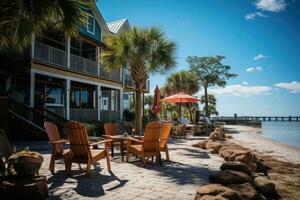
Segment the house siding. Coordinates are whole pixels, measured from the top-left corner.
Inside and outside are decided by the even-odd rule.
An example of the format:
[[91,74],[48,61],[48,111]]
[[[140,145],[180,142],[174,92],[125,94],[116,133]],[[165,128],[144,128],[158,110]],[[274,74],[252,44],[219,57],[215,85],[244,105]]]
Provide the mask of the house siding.
[[82,34],[98,42],[101,42],[101,28],[96,19],[91,10],[89,10],[85,11],[90,15],[94,17],[95,19],[95,34],[93,34],[87,31],[87,26],[85,25],[81,25],[79,30],[81,34]]

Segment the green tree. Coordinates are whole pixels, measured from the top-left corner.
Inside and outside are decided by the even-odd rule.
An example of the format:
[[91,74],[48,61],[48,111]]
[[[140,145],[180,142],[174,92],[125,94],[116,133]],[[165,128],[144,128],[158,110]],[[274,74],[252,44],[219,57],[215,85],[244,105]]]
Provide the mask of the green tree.
[[78,1],[70,0],[0,0],[0,49],[9,47],[21,51],[28,47],[31,41],[33,33],[37,36],[47,29],[50,28],[62,31],[69,36],[74,36],[78,35],[79,26],[86,21],[86,13],[83,11],[91,5],[91,0],[76,0]]
[[236,77],[237,75],[229,72],[231,68],[231,66],[222,64],[222,60],[226,57],[217,55],[217,56],[204,57],[190,56],[187,58],[187,62],[188,62],[192,71],[195,72],[201,85],[204,87],[205,103],[205,112],[206,116],[209,116],[208,103],[208,93],[207,91],[208,87],[218,85],[216,86],[225,87],[226,84],[228,79]]
[[[170,95],[175,94],[179,92],[184,92],[190,95],[193,95],[199,91],[200,87],[198,83],[197,77],[196,74],[191,71],[181,70],[183,71],[175,72],[177,73],[172,73],[167,79],[164,88],[166,94]],[[192,122],[193,120],[192,107],[192,103],[185,103],[187,104],[183,104],[187,107],[189,113],[190,119]]]
[[[216,108],[216,105],[217,101],[214,95],[212,94],[208,94],[208,98],[207,96],[208,102],[208,116],[214,115],[218,115],[219,114]],[[201,96],[201,104],[206,104],[205,97],[205,95]],[[205,105],[203,110],[207,110],[206,109]]]
[[142,101],[141,99],[143,91],[143,87],[146,83],[149,77],[149,73],[162,73],[176,65],[175,58],[176,45],[173,42],[166,40],[162,31],[156,27],[139,29],[134,27],[129,31],[113,37],[109,37],[105,39],[105,44],[107,48],[103,51],[102,60],[106,69],[111,70],[121,68],[125,64],[129,64],[131,76],[135,82],[136,98],[135,105],[136,121],[136,132],[141,134],[142,126]]

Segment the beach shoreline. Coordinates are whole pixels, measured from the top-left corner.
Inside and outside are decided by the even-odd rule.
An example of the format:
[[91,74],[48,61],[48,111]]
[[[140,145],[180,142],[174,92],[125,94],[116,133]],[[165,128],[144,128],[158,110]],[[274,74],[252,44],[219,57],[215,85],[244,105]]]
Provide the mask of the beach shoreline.
[[246,126],[238,125],[224,125],[227,134],[232,136],[231,141],[246,148],[248,148],[257,153],[272,157],[278,160],[295,164],[300,164],[300,148],[295,147],[273,140],[269,138],[264,137],[261,132],[261,128],[257,127]]
[[269,172],[269,176],[276,186],[276,190],[281,194],[282,199],[291,200],[298,200],[300,195],[300,153],[300,149],[283,144],[271,139],[263,137],[261,133],[261,129],[257,127],[229,125],[225,125],[226,134],[232,136],[232,139],[228,139],[229,142],[239,145],[249,151],[253,153],[259,158],[263,159],[266,165],[272,169]]

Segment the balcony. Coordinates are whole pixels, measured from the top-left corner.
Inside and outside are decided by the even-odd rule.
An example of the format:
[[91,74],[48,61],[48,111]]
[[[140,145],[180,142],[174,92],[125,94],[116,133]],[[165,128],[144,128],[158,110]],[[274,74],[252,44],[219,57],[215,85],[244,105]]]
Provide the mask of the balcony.
[[70,68],[73,69],[83,72],[88,73],[95,75],[98,75],[98,69],[97,62],[89,59],[72,54],[70,54]]
[[101,64],[100,71],[100,77],[107,79],[118,81],[121,81],[120,75],[120,71],[119,69],[107,72],[104,68],[103,64],[102,66]]
[[64,67],[66,67],[66,55],[65,51],[39,42],[37,41],[35,41],[34,54],[34,58],[41,61],[52,64],[58,65]]

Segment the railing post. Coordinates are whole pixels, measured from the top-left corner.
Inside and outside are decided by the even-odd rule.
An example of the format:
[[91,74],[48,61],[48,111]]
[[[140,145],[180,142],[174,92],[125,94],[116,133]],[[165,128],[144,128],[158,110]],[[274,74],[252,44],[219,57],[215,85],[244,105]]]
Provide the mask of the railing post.
[[120,115],[120,120],[124,119],[123,118],[123,106],[124,108],[123,103],[123,89],[120,89],[120,99],[119,97],[120,105],[119,103],[120,107],[119,105]]
[[30,107],[33,108],[34,106],[34,100],[35,84],[35,73],[32,71],[31,70],[30,77]]
[[69,120],[70,120],[70,98],[71,82],[69,78],[67,79],[66,80],[66,86],[65,84],[66,90],[66,105],[65,103],[66,107],[66,119]]
[[96,56],[97,70],[97,75],[100,76],[100,61],[101,61],[100,57],[100,53],[101,51],[100,46],[97,46],[96,51]]
[[66,39],[66,44],[65,42],[66,50],[66,54],[67,64],[66,62],[67,68],[70,68],[70,50],[71,42],[71,38],[68,36]]
[[100,122],[101,118],[101,85],[97,85],[97,99],[96,97],[97,105],[97,117]]
[[31,58],[33,59],[34,58],[35,44],[35,36],[36,35],[32,34],[31,43]]

